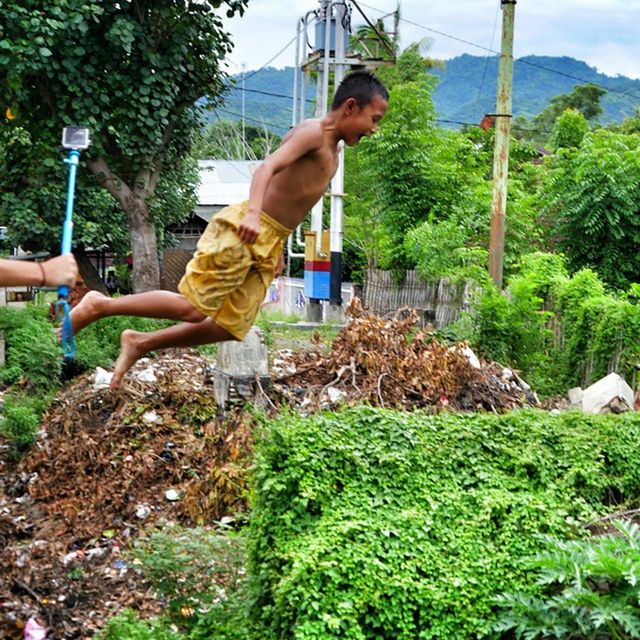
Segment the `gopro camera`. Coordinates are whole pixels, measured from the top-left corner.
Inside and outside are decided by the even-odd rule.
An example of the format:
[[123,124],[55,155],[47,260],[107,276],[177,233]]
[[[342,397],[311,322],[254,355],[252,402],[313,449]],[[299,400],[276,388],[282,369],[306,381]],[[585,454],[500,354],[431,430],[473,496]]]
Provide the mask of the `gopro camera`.
[[63,128],[62,139],[62,147],[66,149],[75,150],[83,150],[88,148],[90,144],[89,129],[87,128],[75,126],[68,126]]

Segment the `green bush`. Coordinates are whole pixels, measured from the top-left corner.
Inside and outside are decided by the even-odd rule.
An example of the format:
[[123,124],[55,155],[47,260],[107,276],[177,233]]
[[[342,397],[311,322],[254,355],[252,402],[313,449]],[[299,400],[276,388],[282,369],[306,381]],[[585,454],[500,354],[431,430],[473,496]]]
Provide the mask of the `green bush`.
[[503,611],[494,629],[498,632],[513,631],[516,637],[531,640],[541,640],[552,637],[558,640],[629,640],[640,637],[640,603],[638,599],[638,584],[640,580],[640,529],[637,524],[627,521],[615,521],[617,533],[578,541],[549,540],[547,550],[526,561],[526,566],[535,571],[537,583],[543,596],[532,596],[527,593],[504,594],[497,599]]
[[138,619],[134,611],[128,609],[110,620],[104,629],[95,636],[100,640],[176,640],[182,636],[172,631],[168,624],[161,619],[157,620],[145,621]]
[[555,416],[531,410],[503,415],[443,415],[406,414],[363,407],[306,418],[284,415],[271,426],[257,453],[252,516],[249,529],[249,580],[250,614],[246,638],[306,640],[354,639],[361,640],[463,640],[490,635],[496,617],[495,599],[500,593],[528,588],[532,576],[521,560],[544,549],[539,533],[563,538],[580,535],[579,523],[613,508],[605,502],[615,495],[619,501],[632,500],[640,490],[640,415],[590,417],[572,412]]
[[640,360],[640,305],[632,287],[626,296],[607,293],[604,284],[593,271],[585,268],[569,278],[560,255],[536,253],[523,257],[520,272],[510,280],[505,295],[489,284],[480,290],[473,304],[471,315],[471,341],[474,347],[490,358],[519,369],[537,392],[543,395],[564,394],[568,388],[578,385],[585,386],[614,370],[631,380],[636,363]]
[[10,442],[15,451],[19,452],[29,448],[35,441],[37,434],[40,421],[40,415],[33,407],[28,404],[21,404],[16,402],[9,397],[5,402],[2,411],[2,418],[0,422],[0,431],[5,438]]
[[21,379],[36,392],[54,389],[58,386],[62,363],[61,352],[52,329],[52,325],[47,316],[47,306],[28,305],[25,309],[0,308],[0,330],[4,331],[7,366],[1,377],[5,384],[12,384]]

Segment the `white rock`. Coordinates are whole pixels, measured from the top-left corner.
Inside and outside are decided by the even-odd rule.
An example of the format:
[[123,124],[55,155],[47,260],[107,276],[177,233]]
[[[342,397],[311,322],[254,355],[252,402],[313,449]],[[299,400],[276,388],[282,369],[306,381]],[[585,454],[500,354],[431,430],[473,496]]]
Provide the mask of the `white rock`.
[[113,373],[107,371],[101,367],[97,367],[94,374],[93,383],[94,389],[97,390],[108,388],[110,384],[113,377]]
[[180,494],[177,490],[173,489],[170,489],[165,492],[165,498],[169,501],[176,501],[180,499]]
[[568,391],[567,395],[569,402],[572,406],[581,406],[584,393],[583,389],[580,387],[574,387]]
[[136,373],[135,376],[139,381],[143,382],[152,383],[157,382],[157,377],[153,368],[154,367],[148,367],[141,371]]
[[151,424],[155,424],[161,421],[160,417],[155,411],[151,410],[144,413],[142,417],[142,420],[147,423]]
[[616,407],[616,412],[620,412],[620,410],[632,410],[634,402],[634,395],[632,390],[622,377],[616,373],[611,373],[584,390],[582,401],[582,410],[586,413],[590,413],[595,414],[608,412],[612,402]]
[[343,391],[334,387],[328,387],[327,392],[330,402],[333,404],[337,403],[341,399],[348,395]]
[[149,505],[144,503],[137,505],[135,514],[137,518],[143,520],[147,518],[151,514],[151,509]]

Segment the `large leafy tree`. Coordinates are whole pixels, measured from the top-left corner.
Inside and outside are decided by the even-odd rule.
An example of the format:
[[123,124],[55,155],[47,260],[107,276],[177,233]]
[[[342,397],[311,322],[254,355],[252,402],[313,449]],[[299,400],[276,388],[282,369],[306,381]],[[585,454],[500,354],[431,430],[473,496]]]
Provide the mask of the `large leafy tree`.
[[[619,134],[598,130],[586,134],[578,147],[561,148],[551,162],[551,169],[540,188],[539,199],[546,217],[554,227],[558,243],[565,253],[573,270],[588,267],[595,269],[604,281],[616,288],[626,289],[631,282],[637,282],[640,271],[640,136]],[[573,126],[573,119],[567,119],[566,126]],[[559,132],[558,137],[568,137]]]
[[[38,158],[52,162],[50,150],[57,142],[63,125],[80,123],[92,129],[93,144],[86,154],[87,166],[97,182],[109,192],[125,216],[131,239],[135,289],[141,291],[159,286],[156,216],[163,213],[157,202],[162,176],[168,177],[164,191],[173,189],[169,201],[177,202],[182,188],[177,178],[202,119],[195,101],[206,95],[213,102],[223,92],[225,76],[220,63],[233,47],[218,11],[224,6],[229,16],[243,12],[249,0],[126,0],[110,3],[99,0],[14,0],[7,2],[0,0],[0,83],[4,88],[2,106],[11,108],[12,122],[22,128],[31,146],[26,154],[11,155],[12,148],[5,144],[11,166],[16,170],[18,159],[25,163],[13,184],[3,185],[3,190],[17,195],[28,186],[32,173],[39,174]],[[49,213],[44,207],[37,215],[45,220]]]

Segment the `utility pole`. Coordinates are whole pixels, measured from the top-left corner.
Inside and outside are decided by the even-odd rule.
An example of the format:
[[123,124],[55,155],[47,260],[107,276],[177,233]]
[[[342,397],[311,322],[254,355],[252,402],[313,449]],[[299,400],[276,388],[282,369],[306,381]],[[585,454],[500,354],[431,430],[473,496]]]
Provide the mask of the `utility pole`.
[[246,64],[242,62],[241,87],[241,101],[242,109],[241,107],[242,119],[242,151],[245,157],[247,156],[246,151],[245,123],[245,76]]
[[515,5],[517,0],[501,0],[503,14],[501,54],[499,64],[497,103],[495,116],[495,140],[493,170],[493,191],[489,254],[489,270],[491,278],[498,288],[502,288],[504,253],[505,220],[508,180],[509,148],[511,121],[513,74],[513,44]]
[[[339,151],[339,159],[337,171],[331,182],[330,252],[330,285],[329,314],[332,319],[342,320],[342,265],[343,231],[344,183],[344,144],[341,140]],[[347,5],[343,3],[335,3],[335,47],[334,70],[334,90],[338,88],[344,77],[346,67],[345,52],[345,27],[348,23]]]

